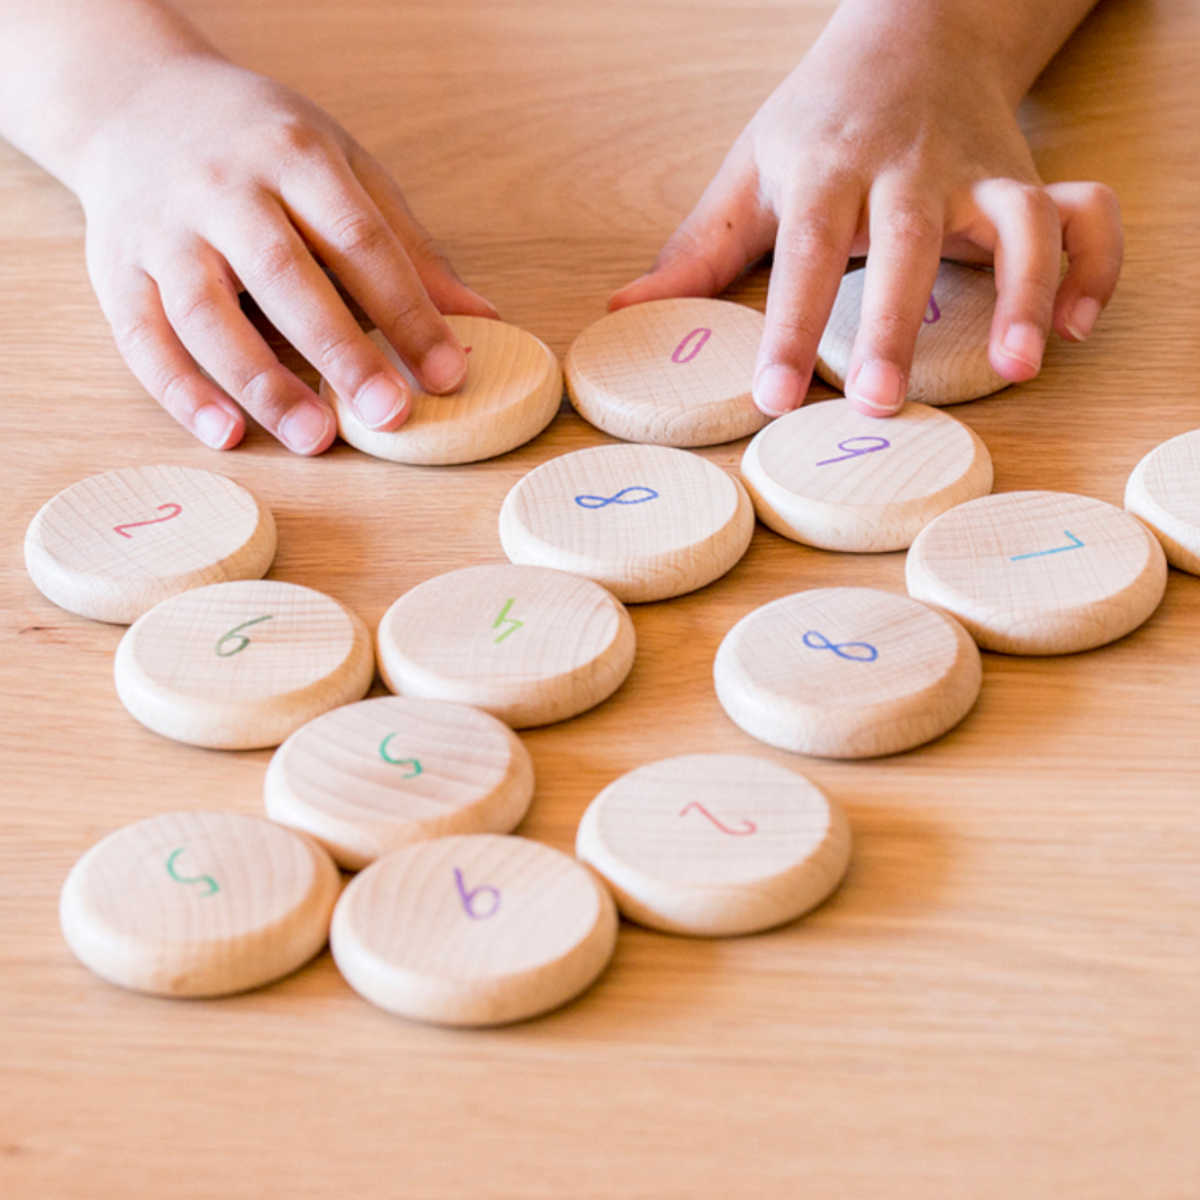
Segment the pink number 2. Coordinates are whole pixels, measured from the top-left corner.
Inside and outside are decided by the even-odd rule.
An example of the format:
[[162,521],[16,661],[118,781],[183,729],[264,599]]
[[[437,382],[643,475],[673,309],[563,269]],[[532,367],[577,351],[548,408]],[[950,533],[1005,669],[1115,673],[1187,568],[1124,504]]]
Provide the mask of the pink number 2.
[[157,506],[157,511],[162,512],[166,510],[165,515],[147,520],[122,524],[113,527],[114,532],[121,536],[131,539],[133,535],[126,531],[138,527],[162,523],[178,516],[182,511],[182,506],[176,503],[168,503]]
[[712,330],[705,327],[699,327],[692,330],[679,342],[671,356],[671,362],[682,365],[694,360],[711,336]]
[[758,830],[755,822],[749,819],[743,819],[740,823],[742,828],[735,828],[726,825],[716,817],[703,805],[698,802],[691,802],[684,807],[678,815],[682,817],[692,810],[696,810],[703,814],[715,827],[725,834],[733,836],[743,836],[753,834]]

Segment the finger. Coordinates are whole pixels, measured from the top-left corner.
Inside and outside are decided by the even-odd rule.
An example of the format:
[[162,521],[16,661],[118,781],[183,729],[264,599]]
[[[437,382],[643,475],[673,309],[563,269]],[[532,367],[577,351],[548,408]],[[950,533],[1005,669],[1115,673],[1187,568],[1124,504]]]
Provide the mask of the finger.
[[664,245],[651,271],[617,291],[609,300],[610,311],[649,300],[681,296],[713,296],[725,289],[748,264],[767,254],[776,230],[775,218],[760,202],[754,165],[747,145],[737,143],[693,209]]
[[297,454],[311,455],[328,448],[336,434],[336,423],[327,405],[282,364],[240,308],[234,286],[217,255],[208,247],[189,247],[166,258],[155,274],[164,310],[180,341],[220,386],[272,434]]
[[753,392],[756,405],[768,415],[781,415],[804,403],[819,343],[849,257],[849,251],[858,222],[861,197],[857,185],[849,182],[798,198],[781,216],[768,292],[765,326],[756,368]]
[[170,326],[153,279],[140,270],[130,274],[115,290],[100,293],[102,308],[112,328],[118,349],[142,386],[169,414],[207,446],[224,451],[240,443],[246,429],[243,414],[218,386],[204,375]]
[[1044,188],[1003,179],[991,179],[976,185],[973,194],[978,207],[995,229],[996,243],[994,263],[997,301],[990,334],[989,357],[994,370],[1014,383],[1033,378],[1040,369],[1057,290],[1062,252],[1062,235],[1058,210]]
[[[467,373],[466,353],[434,304],[396,234],[346,165],[340,170],[323,161],[323,169],[285,173],[279,192],[287,219],[360,304],[429,393],[447,393],[460,386]],[[297,349],[306,354],[314,349],[322,359],[315,364],[339,393],[350,398],[363,383],[363,372],[389,372],[384,354],[369,343],[327,279],[318,284],[319,269],[307,251],[284,230],[276,228],[277,256],[259,283],[273,290],[280,305],[289,312]],[[326,311],[298,304],[300,294],[317,287]],[[259,293],[242,277],[258,300]]]
[[1087,182],[1051,184],[1045,189],[1058,209],[1069,267],[1059,287],[1054,306],[1054,327],[1060,335],[1074,341],[1083,341],[1089,336],[1102,310],[1111,299],[1120,273],[1123,256],[1123,232],[1119,205],[1115,193],[1103,184]]
[[361,148],[352,147],[349,158],[351,168],[389,226],[395,233],[416,270],[431,300],[441,312],[481,316],[496,319],[499,314],[491,302],[466,284],[431,236],[413,214],[397,184],[378,162]]
[[855,408],[871,416],[888,416],[899,410],[904,401],[915,345],[937,272],[943,235],[943,213],[936,199],[907,192],[903,185],[882,178],[875,183],[870,192],[869,245],[860,322],[847,371],[845,393]]

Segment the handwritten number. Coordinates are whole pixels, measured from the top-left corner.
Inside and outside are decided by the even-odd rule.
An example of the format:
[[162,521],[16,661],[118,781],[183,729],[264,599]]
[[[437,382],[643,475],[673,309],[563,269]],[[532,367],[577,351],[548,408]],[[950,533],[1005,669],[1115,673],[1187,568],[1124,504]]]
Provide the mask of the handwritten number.
[[1069,540],[1068,544],[1040,551],[1027,553],[1014,556],[1010,556],[1010,561],[1015,561],[1054,554],[1084,547],[1085,543],[1068,530],[1063,530],[1064,534]]
[[671,362],[682,365],[694,360],[711,336],[712,329],[704,327],[699,327],[690,331],[678,344],[671,356]]
[[941,316],[941,311],[933,295],[931,293],[926,312],[923,318],[923,324],[933,324],[940,320]]
[[187,877],[177,874],[175,868],[175,861],[184,851],[187,847],[179,847],[172,852],[166,861],[166,869],[171,878],[180,883],[186,885],[202,883],[208,885],[208,891],[203,895],[211,895],[220,891],[219,886],[213,877],[209,875],[202,875]]
[[[623,505],[634,505],[644,503],[659,497],[659,493],[655,489],[638,485],[623,488],[610,497],[587,494],[574,496],[574,501],[578,506],[588,509],[597,509],[606,507],[612,504]],[[641,495],[634,495],[634,493],[645,493]]]
[[516,598],[509,598],[504,605],[492,626],[493,629],[499,629],[503,623],[509,626],[499,636],[494,639],[494,644],[498,644],[523,626],[523,622],[507,615]]
[[731,836],[743,836],[755,833],[757,829],[756,823],[748,819],[743,819],[740,823],[743,828],[735,829],[726,825],[711,813],[700,802],[691,802],[680,811],[679,816],[683,816],[694,809],[700,812],[715,826],[724,833]]
[[[462,871],[454,867],[454,874],[456,885],[463,908],[467,915],[474,920],[480,920],[487,919],[495,915],[500,906],[501,898],[499,890],[490,885],[482,885],[472,890],[467,890]],[[486,893],[490,893],[492,902],[488,912],[476,911],[476,899]]]
[[[251,639],[238,631],[271,619],[273,615],[265,615],[244,622],[234,627],[224,634],[216,643],[216,654],[221,657],[230,657],[244,650],[250,643]],[[239,643],[232,648],[222,649],[223,644],[232,639]]]
[[850,642],[839,644],[832,643],[826,636],[817,631],[809,630],[803,636],[804,645],[813,650],[830,650],[840,658],[858,662],[873,662],[878,656],[877,648],[866,642]]
[[[837,448],[846,452],[841,456],[818,461],[815,465],[826,465],[844,461],[889,448],[891,444],[886,438],[871,436],[857,436],[845,439],[837,443]],[[856,447],[851,443],[871,443]]]
[[125,523],[113,527],[114,532],[128,539],[132,540],[133,535],[127,531],[135,528],[162,523],[178,516],[182,511],[182,506],[176,503],[169,503],[157,506],[156,511],[165,512],[163,516],[141,521]]

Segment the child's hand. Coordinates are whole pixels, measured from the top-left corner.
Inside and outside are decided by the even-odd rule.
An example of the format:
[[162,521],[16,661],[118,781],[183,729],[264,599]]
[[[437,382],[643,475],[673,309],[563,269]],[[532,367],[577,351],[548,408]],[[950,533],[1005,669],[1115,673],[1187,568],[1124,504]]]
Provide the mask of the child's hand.
[[337,429],[331,409],[279,361],[239,307],[238,292],[244,288],[283,335],[375,429],[394,429],[406,419],[411,401],[408,385],[364,334],[321,267],[328,268],[382,330],[428,392],[455,390],[466,374],[467,358],[438,310],[495,316],[492,306],[461,282],[410,212],[389,175],[321,109],[280,85],[239,68],[214,55],[197,53],[174,58],[150,74],[86,142],[72,181],[86,211],[88,271],[123,356],[144,387],[182,424],[209,446],[228,449],[244,436],[243,409],[296,453],[316,454],[329,446]]
[[[903,404],[914,347],[940,257],[995,264],[997,303],[991,332],[990,360],[1003,377],[1018,382],[1037,375],[1050,325],[1066,338],[1084,340],[1114,290],[1122,256],[1121,221],[1113,192],[1096,183],[1042,184],[1014,116],[1015,105],[1041,64],[1013,66],[998,51],[986,53],[961,30],[913,18],[920,5],[908,5],[898,26],[872,27],[871,3],[850,3],[840,11],[806,58],[757,112],[695,208],[664,247],[652,272],[615,294],[611,308],[668,296],[716,294],[748,264],[774,248],[765,327],[754,382],[755,402],[771,416],[792,410],[805,399],[819,341],[849,255],[869,255],[860,327],[847,374],[846,395],[865,413],[888,416]],[[1070,266],[1059,283],[1062,249]]]

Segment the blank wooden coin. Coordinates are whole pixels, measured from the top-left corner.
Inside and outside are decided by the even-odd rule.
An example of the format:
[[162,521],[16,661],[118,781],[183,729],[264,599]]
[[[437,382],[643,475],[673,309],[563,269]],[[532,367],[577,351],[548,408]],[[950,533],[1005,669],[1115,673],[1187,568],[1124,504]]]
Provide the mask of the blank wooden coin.
[[316,955],[325,944],[339,885],[339,874],[327,854],[309,840],[260,818],[224,812],[173,812],[145,819],[109,835],[86,852],[71,870],[61,892],[60,915],[63,933],[72,951],[91,971],[120,986],[159,995],[185,997],[217,996],[257,987],[291,972]]
[[758,431],[769,419],[752,404],[751,385],[764,319],[759,311],[723,300],[684,298],[648,302],[613,312],[584,330],[570,347],[564,366],[571,401],[584,418],[603,431],[629,441],[688,447],[727,442]]
[[745,553],[753,533],[754,510],[741,484],[701,456],[668,447],[624,444],[596,447],[562,455],[534,469],[510,490],[501,509],[499,523],[502,546],[512,562],[544,566],[583,575],[600,583],[625,603],[661,600],[700,588],[727,572]]
[[896,416],[882,420],[858,413],[846,399],[810,404],[776,420],[755,436],[744,453],[741,471],[759,517],[770,528],[787,537],[821,548],[849,552],[890,551],[907,547],[925,524],[951,507],[989,492],[994,478],[991,460],[984,442],[962,422],[925,405],[908,403]]
[[1148,453],[1136,466],[1127,484],[1125,495],[1125,507],[1144,521],[1158,538],[1171,565],[1193,574],[1200,574],[1200,429],[1176,436]]
[[298,585],[272,580],[222,583],[186,592],[159,604],[131,626],[119,643],[114,664],[117,693],[133,717],[154,731],[183,742],[219,749],[247,749],[274,745],[321,712],[364,696],[373,678],[374,662],[369,632],[358,617],[332,598]]
[[271,512],[246,489],[222,475],[187,467],[157,465],[120,468],[87,478],[58,493],[40,509],[27,529],[24,548],[26,565],[33,582],[46,597],[64,609],[96,620],[129,624],[160,601],[187,589],[227,580],[260,578],[269,568],[276,552],[276,528]]
[[[942,261],[918,335],[906,398],[931,405],[945,405],[976,399],[1008,386],[1008,381],[992,369],[988,357],[988,346],[996,297],[994,277],[988,270]],[[845,274],[818,349],[816,369],[822,378],[838,388],[844,388],[853,345],[858,331],[866,274],[864,267]]]
[[451,834],[483,832],[507,833],[518,825],[531,803],[535,778],[529,753],[511,730],[490,715],[465,706],[386,695],[339,707],[314,719],[291,735],[274,754],[265,778],[265,803],[269,817],[316,837],[342,867],[355,870],[408,843]]
[[577,830],[576,853],[607,881],[624,916],[655,929],[700,936],[723,936],[753,933],[794,919],[819,904],[836,888],[850,862],[850,828],[843,812],[801,774],[763,759],[741,755],[693,755],[667,759],[640,767],[610,784],[589,805]]
[[524,565],[490,564],[460,569],[429,579],[399,598],[384,615],[377,634],[380,675],[392,692],[474,705],[516,728],[545,724],[569,718],[601,702],[618,688],[632,667],[636,637],[627,611],[609,592],[589,580],[559,571]]
[[360,421],[349,404],[323,381],[322,392],[334,405],[342,438],[352,446],[375,457],[413,465],[440,465],[468,463],[501,455],[531,440],[550,423],[562,403],[563,377],[554,353],[535,336],[514,326],[486,318],[454,315],[445,318],[464,347],[469,347],[467,380],[456,394],[441,396],[425,394],[378,329],[369,334],[409,382],[414,398],[409,418],[394,432],[372,431]]
[[951,618],[903,596],[872,589],[839,587],[809,590],[768,603],[740,620],[721,642],[714,664],[715,691],[727,714],[749,734],[769,744],[801,753],[839,758],[860,758],[901,752],[940,736],[964,717],[978,697],[982,676],[979,652],[964,629]]
[[1027,491],[992,495],[961,505],[933,521],[915,540],[906,559],[906,575],[909,594],[958,617],[982,648],[1013,654],[1063,654],[1089,649],[1117,639],[1142,624],[1162,601],[1167,565],[1160,544],[1134,516],[1099,500],[1067,493]]
[[615,945],[617,922],[613,899],[587,868],[565,854],[529,840],[491,835],[466,835],[423,842],[395,851],[368,867],[349,884],[337,906],[332,923],[331,947],[336,963],[349,984],[365,998],[388,1011],[419,1020],[458,1026],[489,1026],[520,1020],[556,1008],[587,988],[607,965]]

